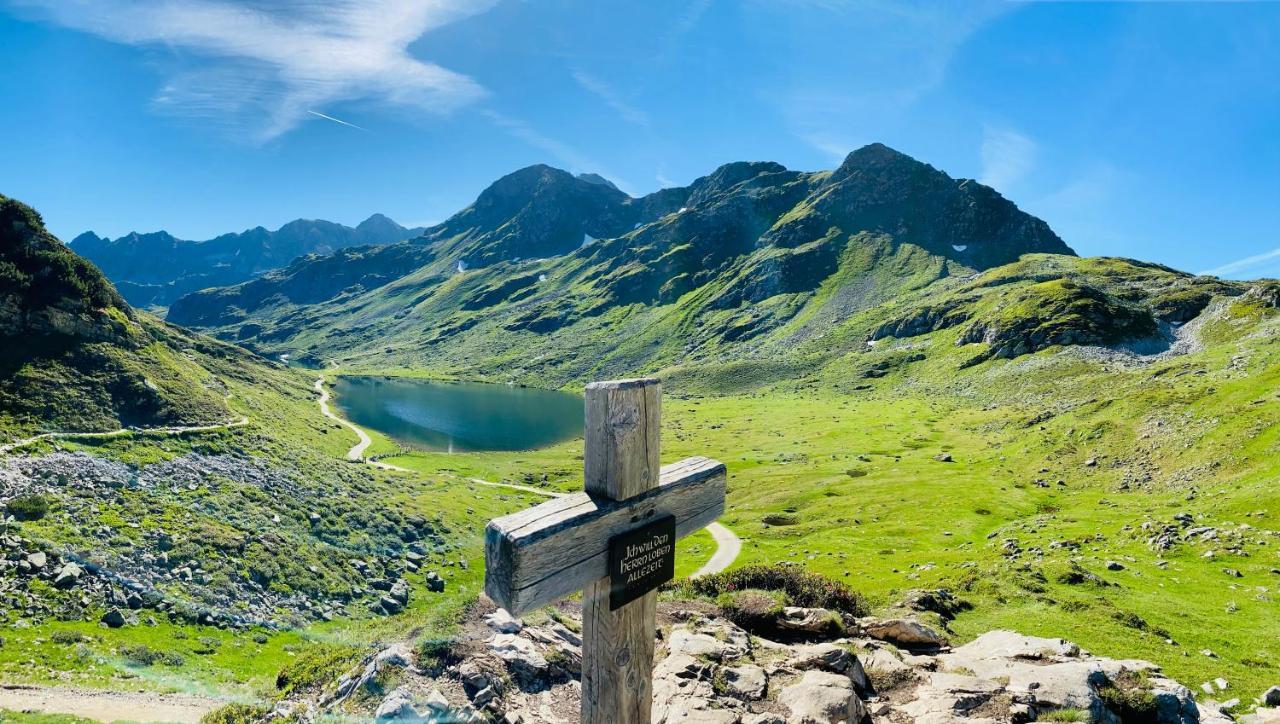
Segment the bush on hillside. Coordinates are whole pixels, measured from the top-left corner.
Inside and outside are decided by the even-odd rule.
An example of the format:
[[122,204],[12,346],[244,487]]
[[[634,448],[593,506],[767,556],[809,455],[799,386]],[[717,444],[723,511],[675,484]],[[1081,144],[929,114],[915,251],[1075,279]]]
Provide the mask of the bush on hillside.
[[276,688],[286,695],[296,691],[303,691],[323,686],[336,679],[356,663],[358,656],[357,650],[351,647],[322,645],[317,645],[302,652],[280,670],[276,678]]
[[870,608],[864,597],[843,583],[793,565],[776,564],[772,565],[752,565],[699,578],[682,581],[674,586],[678,590],[690,594],[714,598],[728,592],[752,589],[785,593],[791,604],[796,606],[825,608],[843,614],[857,617],[869,615]]
[[186,662],[180,654],[153,649],[147,646],[139,644],[140,645],[127,645],[120,648],[119,653],[131,666],[148,667],[158,663],[174,667],[180,667]]
[[716,602],[728,620],[749,631],[756,631],[772,628],[782,614],[784,608],[789,602],[785,593],[781,591],[765,591],[758,588],[726,592],[717,597]]
[[205,714],[200,720],[201,724],[247,724],[258,721],[271,711],[270,707],[252,704],[232,703],[220,707]]
[[15,497],[8,502],[6,506],[8,513],[18,520],[29,521],[39,520],[45,517],[49,510],[49,503],[44,497],[37,494],[28,494]]

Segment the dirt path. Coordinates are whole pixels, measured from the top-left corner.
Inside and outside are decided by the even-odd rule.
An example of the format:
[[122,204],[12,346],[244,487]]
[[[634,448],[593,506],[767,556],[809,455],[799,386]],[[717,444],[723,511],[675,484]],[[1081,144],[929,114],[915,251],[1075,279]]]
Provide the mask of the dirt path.
[[0,709],[21,712],[35,712],[72,715],[104,722],[122,721],[198,723],[203,715],[227,702],[186,694],[169,694],[101,691],[58,687],[0,685]]
[[380,469],[404,472],[414,472],[406,468],[365,458],[364,453],[373,442],[367,433],[360,427],[333,412],[329,404],[330,394],[328,390],[324,385],[324,381],[321,377],[314,384],[314,388],[319,395],[318,402],[321,412],[324,416],[337,422],[355,433],[358,438],[357,444],[350,448],[346,454],[347,460],[360,461]]
[[712,536],[717,545],[716,551],[707,562],[689,577],[695,578],[705,576],[721,572],[733,563],[741,552],[742,541],[733,531],[717,522],[709,525],[706,529]]
[[79,438],[106,439],[129,434],[181,434],[216,431],[244,426],[249,423],[249,418],[245,416],[228,423],[219,423],[206,425],[141,428],[121,428],[116,430],[103,432],[53,432],[41,434],[0,446],[0,455],[7,454],[14,450],[42,440],[62,438]]

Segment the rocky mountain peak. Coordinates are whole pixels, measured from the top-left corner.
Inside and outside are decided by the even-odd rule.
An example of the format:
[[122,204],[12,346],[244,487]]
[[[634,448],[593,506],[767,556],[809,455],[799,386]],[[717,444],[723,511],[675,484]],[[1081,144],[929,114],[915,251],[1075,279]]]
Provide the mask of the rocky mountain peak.
[[47,335],[91,339],[124,339],[133,313],[114,288],[93,265],[77,255],[46,230],[41,217],[35,210],[16,200],[0,196],[0,336]]
[[744,162],[726,163],[708,175],[697,179],[690,185],[688,205],[696,205],[716,196],[722,195],[742,183],[752,181],[764,184],[779,180],[777,175],[791,173],[784,166],[775,162]]
[[576,178],[585,182],[600,185],[607,186],[616,189],[616,185],[611,181],[599,174],[587,172],[578,174]]

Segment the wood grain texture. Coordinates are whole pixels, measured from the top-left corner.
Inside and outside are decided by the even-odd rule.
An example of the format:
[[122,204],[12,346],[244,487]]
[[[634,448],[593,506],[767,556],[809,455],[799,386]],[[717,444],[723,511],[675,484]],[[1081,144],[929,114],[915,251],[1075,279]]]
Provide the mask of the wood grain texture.
[[652,669],[655,645],[656,591],[652,591],[615,611],[609,611],[610,579],[603,578],[588,585],[583,594],[583,641],[581,721],[585,724],[647,724],[651,719],[652,691]]
[[[649,723],[652,702],[652,673],[656,604],[656,590],[615,610],[610,610],[610,587],[606,560],[605,574],[586,585],[583,600],[583,641],[581,721],[585,724],[624,723]],[[584,485],[586,493],[603,501],[631,502],[651,492],[653,504],[676,496],[677,491],[698,491],[706,484],[661,490],[659,476],[660,383],[656,380],[629,380],[587,386],[585,393],[586,429],[584,456]],[[624,514],[631,520],[643,520],[654,514],[654,510],[642,511],[627,505]],[[592,526],[582,525],[573,530],[580,531]]]
[[608,501],[581,493],[551,500],[546,503],[491,521],[486,531],[486,595],[516,615],[584,589],[588,583],[608,575],[608,542],[611,537],[661,515],[675,515],[677,537],[684,537],[715,521],[724,511],[725,467],[721,462],[696,456],[661,468],[659,487],[625,501]]
[[587,493],[614,500],[623,500],[653,488],[658,484],[660,445],[660,411],[661,385],[655,378],[592,383],[585,388],[584,487]]

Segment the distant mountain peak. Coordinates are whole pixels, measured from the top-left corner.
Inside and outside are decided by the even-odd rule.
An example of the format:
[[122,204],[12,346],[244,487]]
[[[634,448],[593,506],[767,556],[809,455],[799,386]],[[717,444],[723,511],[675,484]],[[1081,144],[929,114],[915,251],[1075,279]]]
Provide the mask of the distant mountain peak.
[[165,230],[145,233],[132,232],[111,241],[88,231],[76,237],[72,244],[74,250],[92,261],[111,279],[130,302],[138,307],[166,306],[187,292],[206,287],[239,283],[273,269],[283,267],[295,258],[314,253],[328,253],[352,246],[382,245],[414,237],[421,233],[422,229],[406,229],[382,214],[374,214],[356,227],[315,219],[295,219],[272,231],[260,225],[237,233],[228,233],[203,241],[178,239]]
[[917,166],[933,169],[933,167],[908,155],[879,142],[875,142],[861,147],[849,153],[841,164],[832,174],[833,179],[842,179],[857,171],[893,167],[902,167]]
[[610,180],[598,174],[588,172],[578,174],[575,178],[593,184],[605,186],[617,190],[618,187]]

